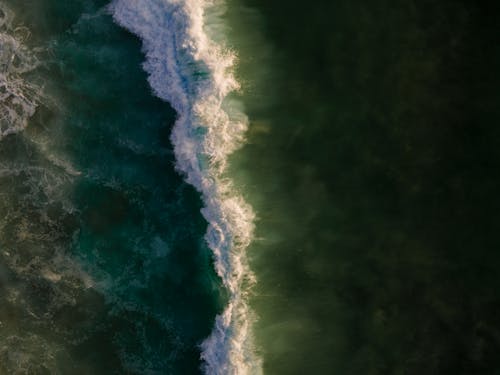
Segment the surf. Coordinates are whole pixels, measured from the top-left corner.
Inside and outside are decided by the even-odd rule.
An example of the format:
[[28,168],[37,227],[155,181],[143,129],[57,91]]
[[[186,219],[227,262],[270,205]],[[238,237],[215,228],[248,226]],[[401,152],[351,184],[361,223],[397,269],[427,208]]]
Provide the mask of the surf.
[[251,327],[253,318],[251,310],[247,303],[247,297],[255,280],[248,265],[246,250],[253,238],[255,216],[251,206],[247,204],[226,173],[229,156],[244,143],[248,122],[239,102],[231,96],[241,88],[234,74],[236,54],[224,45],[224,23],[221,17],[225,6],[224,1],[186,0],[114,0],[108,7],[115,21],[142,39],[142,47],[146,58],[143,67],[148,74],[148,80],[154,94],[171,105],[177,113],[177,118],[170,137],[174,148],[177,170],[202,194],[204,205],[202,213],[208,224],[205,240],[213,253],[215,268],[229,294],[229,301],[224,311],[217,318],[211,335],[201,344],[203,368],[207,374],[261,374],[261,362],[255,352]]

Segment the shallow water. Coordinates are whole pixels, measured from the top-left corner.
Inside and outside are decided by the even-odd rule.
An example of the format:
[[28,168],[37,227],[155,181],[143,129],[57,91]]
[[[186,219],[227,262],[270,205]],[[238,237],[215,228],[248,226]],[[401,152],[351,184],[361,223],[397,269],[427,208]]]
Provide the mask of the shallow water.
[[2,218],[0,238],[2,281],[0,373],[183,373],[200,373],[200,345],[210,332],[216,312],[222,307],[223,293],[213,269],[210,252],[203,240],[206,225],[200,213],[201,203],[199,196],[173,168],[174,160],[169,135],[176,115],[167,104],[153,97],[141,65],[144,58],[139,40],[115,24],[103,1],[75,1],[71,3],[54,1],[9,3],[17,17],[15,21],[30,28],[31,36],[26,42],[32,50],[40,49],[42,65],[28,77],[44,81],[43,95],[48,98],[40,104],[25,130],[2,139]]

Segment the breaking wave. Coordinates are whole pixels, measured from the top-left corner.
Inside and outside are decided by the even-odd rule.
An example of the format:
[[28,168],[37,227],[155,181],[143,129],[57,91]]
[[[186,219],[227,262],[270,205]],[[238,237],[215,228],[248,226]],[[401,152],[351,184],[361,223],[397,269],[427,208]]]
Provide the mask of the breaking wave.
[[252,314],[247,304],[247,295],[254,280],[249,268],[245,251],[252,239],[254,230],[254,213],[225,175],[228,156],[242,144],[247,126],[247,119],[237,101],[231,98],[231,93],[239,90],[239,85],[232,72],[236,59],[235,54],[222,44],[224,25],[221,19],[224,8],[224,1],[192,0],[114,0],[109,8],[116,22],[141,38],[146,59],[143,66],[149,77],[150,86],[158,97],[170,103],[177,112],[177,118],[171,136],[176,158],[176,167],[203,196],[204,207],[201,212],[208,222],[208,229],[205,238],[214,255],[216,269],[229,293],[230,299],[223,313],[217,316],[213,332],[201,345],[204,370],[208,374],[261,374],[261,362],[254,352],[251,330]]

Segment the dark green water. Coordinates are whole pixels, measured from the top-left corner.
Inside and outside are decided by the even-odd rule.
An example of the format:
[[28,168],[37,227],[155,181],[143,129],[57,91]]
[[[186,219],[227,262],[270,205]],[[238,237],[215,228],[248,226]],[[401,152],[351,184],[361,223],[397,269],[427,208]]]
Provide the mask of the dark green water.
[[259,317],[256,327],[257,343],[264,360],[265,374],[498,374],[500,342],[499,252],[500,120],[499,70],[500,62],[498,7],[497,2],[436,1],[272,1],[246,0],[229,6],[232,42],[240,56],[239,75],[245,86],[244,100],[251,123],[248,145],[235,158],[233,173],[244,187],[258,216],[257,239],[249,251],[258,282],[252,304]]
[[31,49],[39,48],[41,65],[26,78],[44,82],[44,98],[25,131],[2,138],[0,145],[1,175],[0,232],[0,374],[188,374],[200,372],[200,342],[210,334],[216,312],[221,308],[221,291],[211,265],[210,253],[203,240],[206,224],[199,212],[201,205],[199,195],[173,170],[174,159],[168,138],[176,114],[168,105],[153,97],[141,67],[143,59],[139,40],[113,23],[112,18],[103,8],[107,1],[79,0],[71,1],[5,1],[17,15],[15,21],[26,26],[32,34],[25,42]]

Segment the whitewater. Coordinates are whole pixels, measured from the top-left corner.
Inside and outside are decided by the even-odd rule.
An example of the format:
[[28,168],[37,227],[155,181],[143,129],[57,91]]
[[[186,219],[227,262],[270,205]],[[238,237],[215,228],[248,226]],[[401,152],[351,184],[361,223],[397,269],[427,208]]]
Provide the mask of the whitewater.
[[255,215],[226,175],[228,156],[244,143],[248,121],[239,102],[231,96],[241,88],[234,75],[236,54],[224,45],[224,24],[222,17],[225,7],[224,1],[192,0],[114,0],[108,7],[116,22],[142,39],[144,53],[146,57],[143,67],[148,74],[148,81],[155,95],[169,103],[177,111],[177,119],[172,131],[171,138],[176,158],[176,167],[201,194],[204,202],[202,213],[208,224],[205,238],[214,255],[215,268],[229,294],[229,301],[223,313],[217,316],[212,333],[201,345],[203,369],[208,374],[262,374],[262,363],[255,351],[251,327],[253,319],[247,300],[252,285],[255,281],[248,264],[246,249],[253,239]]
[[31,32],[26,28],[16,24],[14,20],[14,13],[4,4],[0,1],[0,140],[10,134],[19,133],[27,127],[29,118],[33,116],[38,105],[43,101],[47,101],[43,94],[43,87],[38,83],[27,80],[25,76],[39,67],[40,63],[36,54],[39,50],[29,50],[24,43],[29,37]]

